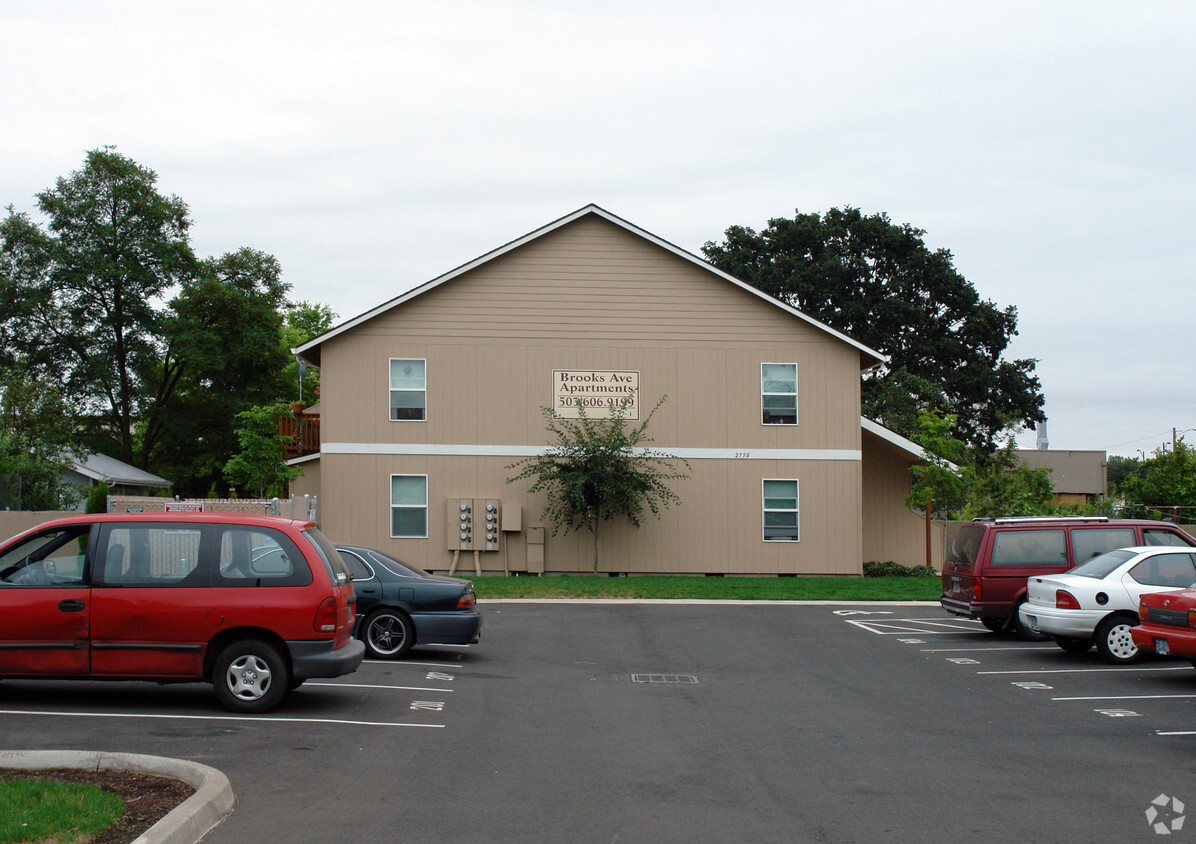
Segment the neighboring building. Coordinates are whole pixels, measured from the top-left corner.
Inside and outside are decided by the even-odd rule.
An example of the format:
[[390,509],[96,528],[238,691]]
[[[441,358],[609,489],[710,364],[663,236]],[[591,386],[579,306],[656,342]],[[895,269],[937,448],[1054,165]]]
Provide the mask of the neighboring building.
[[87,490],[103,482],[107,482],[110,495],[152,495],[157,489],[168,493],[172,482],[108,456],[94,453],[83,456],[72,454],[63,473],[64,481]]
[[1107,453],[1102,450],[1081,450],[1041,449],[1017,449],[1016,453],[1025,465],[1032,469],[1046,468],[1051,470],[1051,478],[1055,502],[1062,504],[1079,504],[1090,503],[1107,494]]
[[[320,450],[291,461],[305,472],[291,489],[319,496],[322,531],[335,540],[377,546],[430,570],[446,571],[458,560],[463,570],[591,572],[593,541],[587,532],[553,536],[541,516],[545,500],[528,494],[529,483],[509,484],[514,463],[549,446],[542,406],[573,413],[579,400],[594,414],[620,396],[632,399],[631,417],[640,419],[667,395],[649,430],[653,447],[689,460],[692,478],[672,484],[683,502],[637,529],[620,519],[601,525],[600,570],[613,573],[858,574],[865,559],[925,562],[924,521],[903,505],[918,447],[860,416],[860,375],[884,362],[883,355],[785,305],[642,229],[591,204],[346,322],[295,350],[304,361],[321,369]],[[487,504],[497,528],[485,539]]]

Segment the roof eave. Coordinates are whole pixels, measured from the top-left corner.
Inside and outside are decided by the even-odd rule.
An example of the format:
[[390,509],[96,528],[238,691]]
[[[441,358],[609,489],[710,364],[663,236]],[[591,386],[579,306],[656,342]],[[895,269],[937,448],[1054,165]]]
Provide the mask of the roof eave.
[[869,371],[889,362],[887,356],[861,343],[717,268],[693,254],[591,203],[576,211],[549,223],[451,270],[337,326],[290,351],[314,366],[320,366],[320,344],[447,282],[475,268],[590,214],[598,216],[712,273],[793,316],[833,336],[858,350],[861,358],[861,370]]

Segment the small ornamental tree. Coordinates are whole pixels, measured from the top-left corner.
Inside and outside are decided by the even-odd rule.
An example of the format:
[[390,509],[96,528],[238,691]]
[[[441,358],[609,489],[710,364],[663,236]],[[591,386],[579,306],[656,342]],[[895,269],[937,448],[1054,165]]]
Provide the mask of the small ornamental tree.
[[299,474],[300,470],[285,463],[282,456],[290,438],[279,434],[279,418],[292,412],[290,406],[282,402],[271,405],[257,406],[237,414],[236,436],[241,446],[241,452],[232,457],[224,466],[224,473],[229,482],[249,492],[256,491],[258,498],[265,498],[268,492],[279,491]]
[[[582,408],[577,420],[557,417],[552,408],[542,407],[548,433],[556,440],[546,453],[525,459],[506,468],[520,470],[508,483],[534,478],[529,493],[544,493],[547,498],[543,516],[553,525],[553,534],[584,528],[592,534],[594,546],[594,572],[598,571],[599,528],[602,522],[625,516],[638,529],[647,511],[659,518],[663,509],[680,502],[679,496],[668,487],[668,482],[688,478],[689,463],[683,459],[644,446],[653,440],[647,436],[647,428],[654,414],[666,398],[662,396],[643,421],[632,427],[625,418],[625,406],[615,406],[608,418],[590,419]],[[675,467],[673,461],[683,463],[686,473]]]
[[912,509],[924,509],[927,513],[937,517],[945,517],[966,501],[970,457],[966,443],[949,435],[957,420],[953,414],[944,416],[932,411],[922,410],[917,414],[919,433],[912,438],[924,449],[926,464],[911,466],[913,478],[912,488],[905,504]]

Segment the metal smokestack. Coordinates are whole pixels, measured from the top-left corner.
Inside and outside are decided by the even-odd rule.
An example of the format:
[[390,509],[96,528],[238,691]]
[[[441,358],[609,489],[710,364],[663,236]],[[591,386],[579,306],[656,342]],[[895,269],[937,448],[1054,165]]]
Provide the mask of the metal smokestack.
[[1047,433],[1047,422],[1044,420],[1037,423],[1036,428],[1037,434],[1036,445],[1038,450],[1049,450],[1049,443]]

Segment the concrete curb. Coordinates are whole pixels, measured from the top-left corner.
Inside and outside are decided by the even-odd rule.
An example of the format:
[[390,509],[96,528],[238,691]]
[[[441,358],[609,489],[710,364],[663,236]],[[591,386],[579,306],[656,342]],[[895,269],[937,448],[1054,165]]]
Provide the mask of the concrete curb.
[[24,751],[0,750],[0,768],[31,770],[61,768],[128,771],[180,779],[196,788],[196,792],[135,840],[132,844],[193,844],[230,814],[236,802],[228,778],[221,772],[209,766],[183,760],[139,754],[84,751]]

